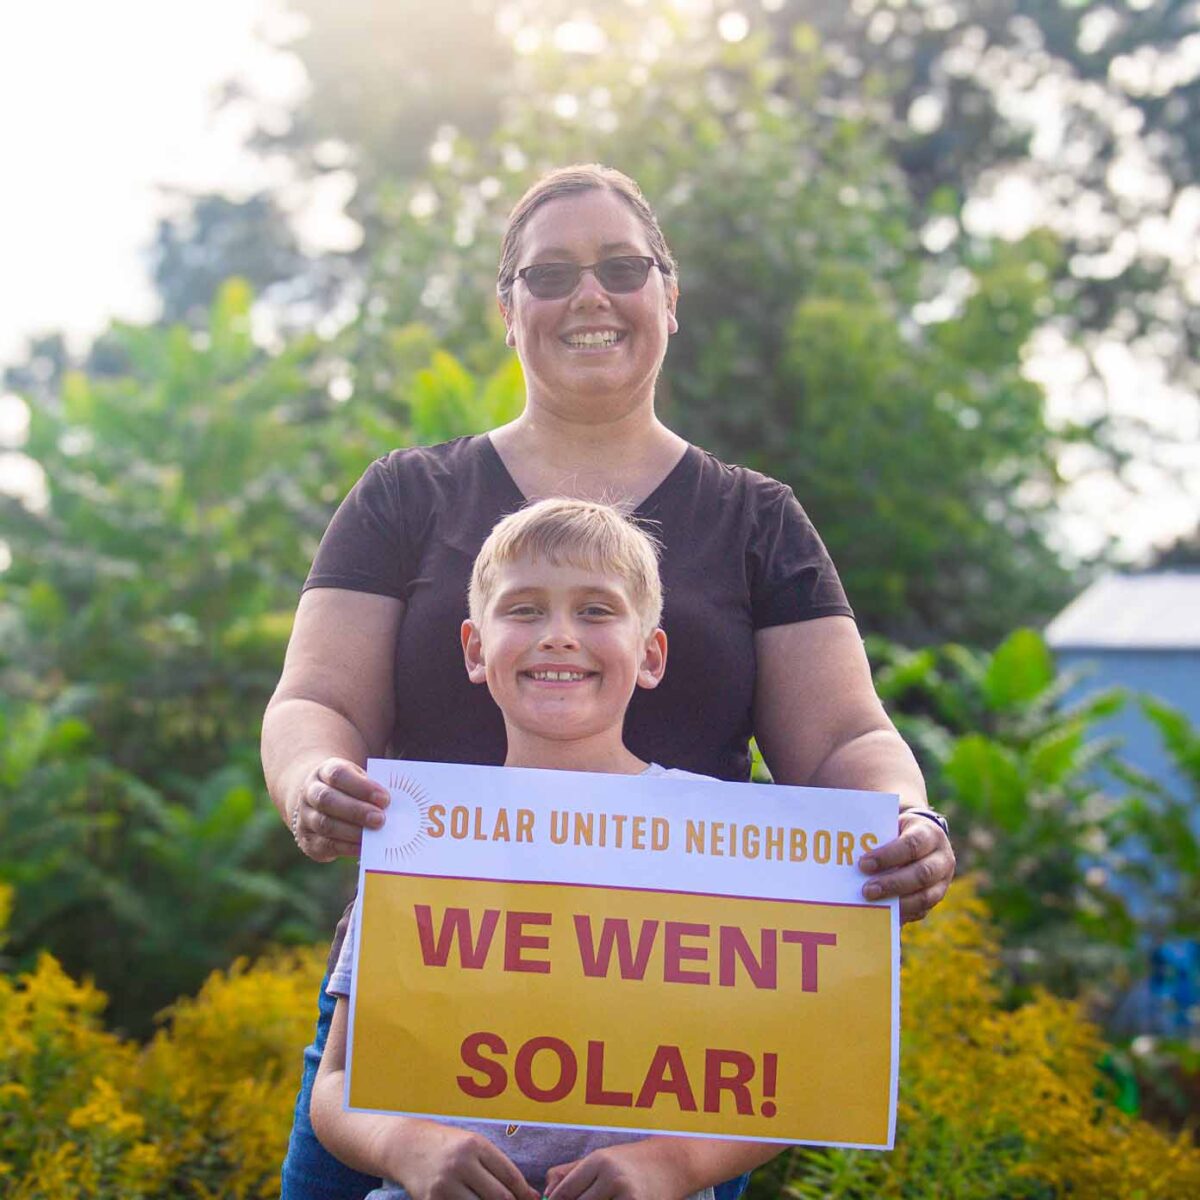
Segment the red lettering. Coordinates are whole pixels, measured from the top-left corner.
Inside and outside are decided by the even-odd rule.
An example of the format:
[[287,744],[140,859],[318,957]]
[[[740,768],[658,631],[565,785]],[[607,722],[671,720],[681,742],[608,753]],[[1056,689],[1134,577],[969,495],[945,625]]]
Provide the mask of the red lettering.
[[791,944],[800,944],[802,948],[801,973],[801,987],[804,992],[816,992],[818,988],[818,950],[821,945],[837,945],[837,934],[789,930],[783,930],[781,934],[783,942]]
[[[727,1091],[733,1095],[736,1110],[739,1115],[753,1115],[753,1101],[747,1084],[754,1077],[755,1063],[751,1055],[742,1051],[709,1049],[705,1053],[705,1088],[704,1111],[708,1113],[720,1113],[721,1093]],[[725,1067],[732,1067],[732,1074],[725,1074]]]
[[467,908],[452,907],[445,910],[435,944],[431,906],[418,904],[414,907],[422,956],[426,966],[446,967],[451,948],[457,939],[460,965],[465,969],[483,969],[499,918],[499,910],[485,909],[477,942],[473,935],[470,912]]
[[550,961],[525,959],[522,955],[525,950],[546,950],[549,946],[548,936],[525,933],[525,925],[550,925],[552,921],[551,913],[507,911],[505,918],[505,940],[504,967],[505,971],[550,974],[551,966]]
[[681,941],[685,937],[707,937],[710,933],[710,926],[704,924],[668,921],[665,925],[664,982],[707,984],[711,981],[709,971],[685,971],[680,964],[684,961],[707,961],[708,951],[706,947],[684,946]]
[[777,986],[777,953],[776,930],[763,928],[760,933],[760,959],[755,959],[747,938],[739,927],[721,926],[719,932],[719,986],[734,987],[736,974],[735,959],[740,960],[754,986],[761,989],[774,990]]
[[774,1098],[777,1087],[778,1063],[778,1054],[771,1052],[764,1052],[763,1057],[762,1091],[764,1099],[760,1109],[763,1116],[770,1118],[775,1116],[778,1110]]
[[638,1108],[651,1108],[660,1094],[673,1095],[681,1111],[695,1112],[697,1107],[680,1048],[674,1045],[660,1045],[657,1049],[635,1104]]
[[643,921],[635,955],[632,946],[629,921],[621,918],[605,918],[602,925],[598,947],[593,939],[590,916],[577,914],[573,917],[584,975],[588,977],[607,977],[614,947],[617,955],[621,979],[643,980],[658,927],[658,920]]
[[604,1086],[604,1042],[589,1039],[587,1047],[585,1103],[629,1107],[633,1101],[632,1092],[606,1090]]
[[477,1032],[467,1036],[460,1046],[460,1056],[465,1066],[480,1073],[484,1077],[481,1081],[466,1075],[457,1076],[458,1087],[467,1095],[481,1099],[492,1099],[502,1094],[507,1086],[507,1076],[504,1067],[499,1063],[482,1056],[481,1050],[486,1049],[499,1056],[508,1052],[504,1041],[497,1033]]
[[[514,1078],[520,1091],[528,1098],[538,1102],[549,1103],[560,1101],[569,1095],[575,1084],[578,1074],[577,1060],[570,1046],[564,1040],[551,1036],[530,1038],[518,1051],[514,1065]],[[558,1080],[551,1086],[544,1088],[535,1083],[532,1072],[534,1058],[543,1050],[551,1052],[558,1058],[559,1066]]]

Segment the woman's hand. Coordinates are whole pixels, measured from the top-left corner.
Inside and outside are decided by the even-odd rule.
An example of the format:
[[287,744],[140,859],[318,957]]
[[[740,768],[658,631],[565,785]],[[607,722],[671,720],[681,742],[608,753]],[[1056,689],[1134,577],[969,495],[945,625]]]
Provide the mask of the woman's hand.
[[388,803],[383,788],[369,781],[360,764],[386,753],[394,721],[393,651],[405,606],[391,597],[318,587],[301,596],[280,682],[264,714],[262,740],[264,773],[273,802],[304,854],[318,862],[359,853],[362,829]]
[[948,836],[934,821],[910,811],[900,813],[900,833],[897,838],[873,850],[859,860],[860,870],[872,877],[863,887],[863,897],[872,901],[896,896],[900,898],[901,923],[922,920],[946,894],[954,875],[956,860]]
[[299,848],[313,861],[326,862],[342,856],[360,855],[363,828],[382,828],[384,811],[390,800],[387,790],[380,784],[369,779],[363,767],[344,758],[327,757],[305,775],[292,808],[291,829]]

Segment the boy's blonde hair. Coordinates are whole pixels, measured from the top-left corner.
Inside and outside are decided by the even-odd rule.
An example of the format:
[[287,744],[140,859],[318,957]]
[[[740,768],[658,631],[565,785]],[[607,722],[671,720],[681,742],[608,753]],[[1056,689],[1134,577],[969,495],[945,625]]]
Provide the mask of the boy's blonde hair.
[[494,590],[497,570],[521,557],[540,558],[554,565],[570,565],[618,576],[626,586],[647,636],[659,625],[662,608],[662,591],[658,565],[658,546],[649,534],[618,508],[602,503],[566,498],[553,498],[534,502],[499,521],[481,547],[473,568],[468,594],[470,619],[478,624]]

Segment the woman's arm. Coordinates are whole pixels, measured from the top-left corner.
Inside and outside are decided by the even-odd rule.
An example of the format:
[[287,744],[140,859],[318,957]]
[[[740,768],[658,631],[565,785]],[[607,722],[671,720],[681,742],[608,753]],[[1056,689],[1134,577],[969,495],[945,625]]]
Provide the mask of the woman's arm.
[[319,587],[301,597],[279,684],[264,714],[261,749],[266,784],[283,821],[292,829],[303,852],[319,862],[359,852],[362,830],[387,803],[387,791],[367,779],[364,768],[367,757],[384,754],[394,721],[394,654],[404,603],[392,597]]
[[755,734],[772,776],[780,783],[898,793],[902,815],[900,835],[859,862],[862,869],[873,876],[863,889],[868,900],[899,895],[902,920],[919,920],[946,894],[956,864],[948,838],[934,822],[920,817],[903,818],[906,811],[927,806],[925,786],[916,760],[888,717],[875,692],[863,646],[854,622],[848,617],[830,617],[761,629],[756,633],[757,677],[755,697]]

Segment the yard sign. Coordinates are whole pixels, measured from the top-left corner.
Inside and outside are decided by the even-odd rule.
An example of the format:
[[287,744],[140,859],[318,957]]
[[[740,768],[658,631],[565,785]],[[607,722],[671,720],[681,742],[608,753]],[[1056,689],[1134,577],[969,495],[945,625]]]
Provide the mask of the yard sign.
[[898,902],[865,903],[855,863],[860,854],[896,835],[898,798],[883,794],[668,778],[372,760],[367,769],[392,795],[384,828],[364,834],[348,1061],[347,1103],[352,1109],[473,1119],[879,1148],[893,1144],[898,1050]]

